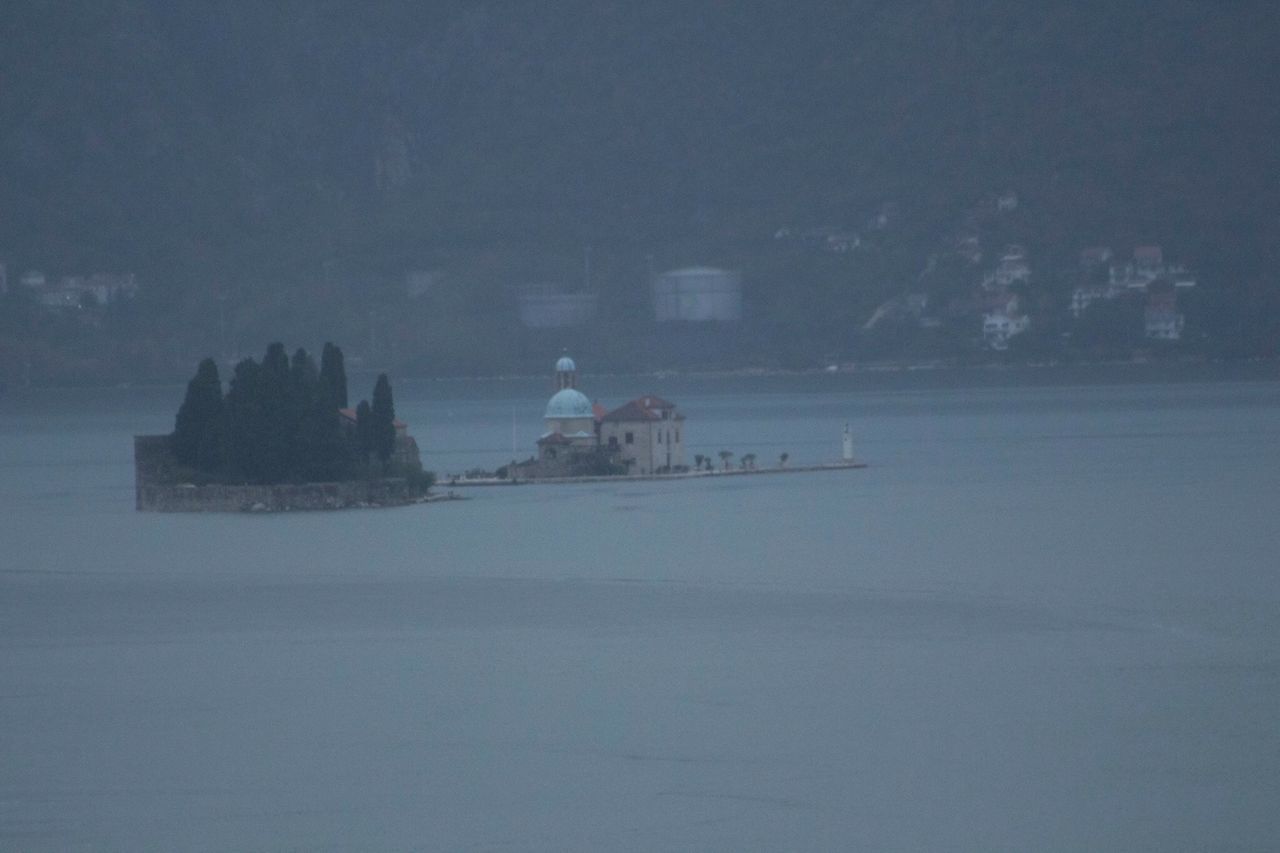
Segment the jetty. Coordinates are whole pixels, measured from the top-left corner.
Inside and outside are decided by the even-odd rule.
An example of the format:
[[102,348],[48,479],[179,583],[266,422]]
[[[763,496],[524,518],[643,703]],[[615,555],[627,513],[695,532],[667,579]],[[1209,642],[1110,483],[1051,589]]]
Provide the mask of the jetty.
[[849,461],[840,462],[761,468],[738,468],[640,474],[596,475],[527,478],[471,477],[460,475],[447,476],[441,479],[440,485],[452,488],[528,485],[561,485],[595,483],[607,483],[670,480],[683,480],[764,475],[841,471],[866,468],[868,463]]

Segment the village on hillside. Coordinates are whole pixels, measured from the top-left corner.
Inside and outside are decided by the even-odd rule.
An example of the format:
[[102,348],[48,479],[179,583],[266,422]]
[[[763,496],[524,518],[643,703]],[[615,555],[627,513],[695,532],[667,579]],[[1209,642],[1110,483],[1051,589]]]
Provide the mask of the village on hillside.
[[[465,268],[423,268],[404,271],[397,283],[327,273],[311,291],[316,312],[334,298],[354,307],[309,320],[320,327],[341,326],[360,346],[352,346],[352,364],[440,375],[492,375],[514,369],[571,334],[600,364],[615,355],[636,369],[778,367],[795,370],[914,360],[1052,359],[1069,355],[1114,359],[1184,351],[1190,333],[1197,347],[1209,334],[1196,320],[1198,275],[1159,244],[1078,246],[1073,263],[1063,264],[1064,252],[1039,251],[1018,219],[1025,204],[1014,190],[984,196],[934,240],[934,249],[916,257],[916,274],[882,284],[877,302],[857,281],[891,249],[908,212],[892,201],[876,207],[854,225],[782,226],[757,238],[755,252],[734,268],[703,264],[639,271],[620,278],[593,273],[593,249],[584,249],[581,275],[496,284],[482,281]],[[184,354],[161,336],[173,325],[175,305],[156,298],[155,287],[131,273],[26,271],[12,276],[0,259],[0,298],[9,308],[0,327],[0,383],[22,385],[80,372],[88,376],[114,353],[117,378],[157,372]],[[255,344],[256,323],[276,310],[251,293],[222,290],[192,303],[191,336],[229,365]],[[814,331],[799,339],[789,330],[808,324]],[[478,339],[488,344],[478,352],[461,346]],[[792,271],[795,282],[778,281]]]

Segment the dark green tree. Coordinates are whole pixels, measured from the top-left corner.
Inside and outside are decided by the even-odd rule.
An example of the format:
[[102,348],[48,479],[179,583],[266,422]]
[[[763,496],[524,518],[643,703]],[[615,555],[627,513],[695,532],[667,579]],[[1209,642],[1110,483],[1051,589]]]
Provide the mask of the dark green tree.
[[176,416],[172,441],[175,456],[180,463],[202,471],[211,472],[221,469],[225,463],[222,438],[224,410],[222,391],[217,365],[210,357],[199,363],[195,376],[189,381],[184,400]]
[[1090,350],[1115,356],[1128,356],[1142,342],[1143,320],[1143,304],[1141,298],[1122,296],[1114,299],[1095,300],[1084,312],[1075,327],[1074,338],[1076,344]]
[[289,472],[292,439],[296,432],[296,423],[291,422],[292,411],[290,390],[291,374],[289,359],[283,344],[278,342],[269,345],[261,365],[259,400],[263,417],[259,451],[259,476],[263,482],[282,482],[289,479]]
[[371,433],[373,450],[381,463],[386,464],[394,451],[395,443],[395,415],[392,391],[387,375],[383,373],[378,376],[374,387],[371,410]]
[[290,361],[290,374],[291,388],[306,388],[309,394],[318,393],[320,380],[318,371],[314,360],[305,349],[300,347],[295,352]]
[[207,358],[199,368],[176,419],[174,441],[179,460],[213,479],[266,483],[332,481],[367,473],[369,462],[376,455],[385,469],[395,445],[394,406],[387,376],[380,376],[374,394],[375,406],[364,400],[358,409],[355,435],[345,432],[329,385],[323,380],[313,358],[301,347],[289,359],[280,343],[270,345],[261,363],[249,358],[237,363],[224,398],[215,363]]
[[[316,364],[304,348],[298,348],[292,357],[285,398],[284,431],[290,438],[286,447],[286,475],[290,480],[303,481],[317,479],[315,470],[322,461],[321,435],[316,420],[320,407],[322,392]],[[336,421],[336,416],[329,419]]]
[[326,342],[323,349],[320,368],[320,382],[330,409],[341,409],[348,407],[348,396],[344,357],[342,349],[330,342]]
[[293,453],[290,474],[293,479],[311,482],[337,480],[347,475],[352,455],[348,443],[344,437],[331,387],[316,369],[314,361],[304,350],[298,349],[291,363],[290,384],[291,405],[294,428]]
[[373,430],[372,426],[373,422],[370,404],[367,400],[361,400],[356,409],[356,448],[362,464],[367,465],[374,450]]
[[253,358],[247,358],[236,364],[225,401],[227,420],[229,463],[234,472],[245,479],[253,481],[261,481],[261,447],[267,429],[261,391],[262,373],[261,367]]

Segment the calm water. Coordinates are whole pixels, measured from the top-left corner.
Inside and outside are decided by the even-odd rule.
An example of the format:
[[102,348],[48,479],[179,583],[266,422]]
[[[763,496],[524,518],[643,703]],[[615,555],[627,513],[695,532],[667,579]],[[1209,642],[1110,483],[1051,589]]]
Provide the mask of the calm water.
[[[613,404],[648,390],[673,398],[688,415],[690,453],[755,452],[765,466],[787,451],[795,464],[836,458],[842,424],[851,421],[867,470],[781,477],[477,490],[465,502],[379,511],[273,516],[164,516],[132,511],[131,433],[168,430],[181,389],[37,393],[0,399],[0,850],[371,850],[1274,849],[1280,834],[1280,525],[1280,381],[1018,385],[938,389],[905,377],[854,387],[837,378],[637,381],[584,378],[585,390]],[[546,383],[401,383],[397,410],[416,432],[430,467],[453,472],[510,461],[513,417],[522,456],[537,436]]]

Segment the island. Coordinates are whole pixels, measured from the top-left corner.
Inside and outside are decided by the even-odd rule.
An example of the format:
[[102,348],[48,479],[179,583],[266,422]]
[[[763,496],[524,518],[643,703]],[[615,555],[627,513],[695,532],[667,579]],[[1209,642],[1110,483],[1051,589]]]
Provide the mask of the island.
[[711,457],[696,453],[691,467],[686,460],[686,416],[671,402],[653,393],[645,394],[610,410],[578,389],[577,364],[566,352],[555,362],[553,390],[544,414],[544,430],[536,442],[538,455],[489,471],[474,467],[461,475],[445,475],[449,486],[481,486],[524,483],[555,484],[586,483],[610,480],[649,480],[711,476],[848,470],[867,467],[865,463],[854,461],[851,428],[844,424],[841,460],[813,465],[789,465],[789,453],[781,453],[776,467],[758,467],[756,453],[743,454],[736,468],[732,463],[733,453],[724,449],[718,453],[722,465],[717,469]]
[[171,434],[134,436],[136,507],[138,511],[245,511],[268,512],[405,505],[430,500],[435,475],[423,469],[417,444],[405,423],[395,417],[393,391],[386,373],[378,375],[371,398],[348,408],[346,371],[342,349],[326,342],[319,367],[305,349],[299,348],[290,359],[282,343],[270,344],[261,362],[248,357],[237,364],[225,392],[215,360],[204,358],[189,382]]

